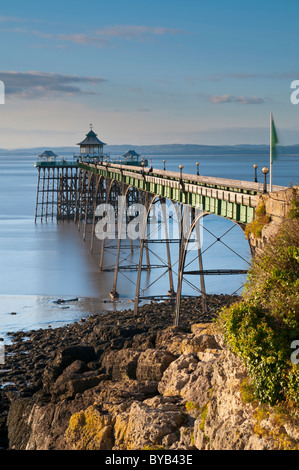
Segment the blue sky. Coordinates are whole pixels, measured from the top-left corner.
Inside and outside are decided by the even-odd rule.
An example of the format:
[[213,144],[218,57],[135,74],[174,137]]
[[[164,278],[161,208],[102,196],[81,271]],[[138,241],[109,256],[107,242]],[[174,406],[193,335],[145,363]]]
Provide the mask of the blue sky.
[[269,143],[269,114],[273,113],[281,144],[288,145],[299,143],[299,105],[293,105],[290,100],[292,80],[299,80],[298,47],[298,23],[299,3],[292,0],[281,1],[179,0],[92,0],[88,2],[63,0],[47,2],[15,0],[0,6],[0,78],[5,84],[5,104],[0,106],[0,148],[11,148],[45,146],[72,146],[82,139],[92,123],[101,140],[110,144],[133,144],[137,145],[181,143],[212,144]]

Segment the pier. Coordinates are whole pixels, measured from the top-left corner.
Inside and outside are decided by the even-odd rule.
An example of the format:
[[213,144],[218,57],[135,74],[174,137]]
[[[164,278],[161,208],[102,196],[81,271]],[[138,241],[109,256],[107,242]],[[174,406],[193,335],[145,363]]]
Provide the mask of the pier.
[[[163,269],[157,279],[168,273],[169,287],[164,296],[175,300],[174,324],[178,326],[184,276],[196,276],[199,281],[195,286],[202,300],[203,313],[207,312],[205,276],[216,275],[238,275],[248,273],[243,269],[204,269],[202,258],[201,243],[202,220],[205,216],[213,214],[230,220],[244,231],[247,224],[253,222],[260,195],[269,193],[269,186],[266,180],[267,172],[264,168],[264,182],[261,183],[203,176],[184,173],[182,164],[178,172],[149,168],[145,159],[128,163],[122,159],[115,163],[103,153],[102,142],[98,143],[96,134],[91,130],[86,139],[82,142],[80,155],[67,160],[53,155],[37,161],[38,176],[35,221],[46,222],[52,220],[73,222],[81,233],[84,243],[89,238],[91,255],[93,255],[95,242],[99,243],[99,270],[114,273],[110,295],[113,300],[119,297],[117,286],[119,272],[137,271],[134,309],[137,313],[139,301],[159,296],[147,296],[141,293],[141,275],[143,271]],[[165,248],[166,261],[161,260],[158,264],[151,261],[150,256],[156,243],[162,244]],[[188,270],[189,262],[186,266],[186,258],[192,242],[197,244],[193,249],[198,268]],[[123,264],[120,252],[125,249],[132,255],[138,250],[139,262]],[[178,244],[178,260],[174,263],[171,258],[170,244]],[[115,261],[112,266],[105,265],[105,254],[114,251]],[[170,234],[169,219],[176,221],[178,235]],[[149,227],[159,232],[159,237],[154,237],[149,235]],[[273,192],[287,189],[280,186],[273,186]],[[177,285],[174,285],[173,271],[176,267]],[[216,237],[215,242],[222,242],[222,237]],[[88,153],[84,147],[89,142]],[[102,146],[95,149],[92,145]],[[134,235],[137,227],[138,236]]]

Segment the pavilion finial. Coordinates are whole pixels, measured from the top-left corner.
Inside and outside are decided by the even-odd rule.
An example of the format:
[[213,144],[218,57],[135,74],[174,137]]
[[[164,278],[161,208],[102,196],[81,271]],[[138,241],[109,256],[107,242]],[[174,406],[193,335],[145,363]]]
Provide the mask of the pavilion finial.
[[92,126],[93,126],[91,122],[90,127],[91,131],[92,130]]

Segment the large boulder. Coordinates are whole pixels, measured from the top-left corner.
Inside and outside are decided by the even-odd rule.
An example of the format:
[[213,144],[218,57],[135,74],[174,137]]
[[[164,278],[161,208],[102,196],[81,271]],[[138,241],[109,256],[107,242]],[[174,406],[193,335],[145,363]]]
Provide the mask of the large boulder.
[[191,354],[189,355],[182,355],[175,361],[174,361],[164,373],[158,387],[159,392],[164,396],[180,396],[198,408],[198,409],[206,405],[210,398],[212,387],[212,381],[214,366],[213,362],[203,362],[199,361]]
[[39,398],[26,398],[18,399],[12,402],[9,411],[7,422],[9,445],[10,450],[63,450],[67,449],[65,438],[65,433],[72,415],[87,407],[94,401],[94,397],[89,397],[72,400],[62,400],[57,403]]
[[86,364],[81,361],[75,361],[63,371],[63,373],[59,376],[50,389],[52,396],[56,397],[60,400],[66,398],[73,398],[76,394],[81,393],[96,386],[101,382],[108,379],[108,375],[102,374],[97,370],[94,371],[86,370]]
[[[165,442],[174,442],[174,440],[179,438],[179,429],[188,419],[183,406],[171,398],[166,398],[159,396],[146,400],[142,402],[134,402],[127,413],[122,418],[122,433],[120,433],[121,425],[118,426],[118,443],[120,447],[129,450],[152,449],[165,445]],[[122,441],[119,437],[122,436]]]
[[71,418],[65,434],[68,448],[74,450],[111,450],[114,444],[113,428],[111,415],[101,413],[95,406],[91,406],[85,410],[75,414]]
[[148,349],[140,354],[137,365],[136,376],[137,380],[149,380],[160,381],[162,377],[164,372],[169,366],[177,357],[168,351]]
[[104,373],[108,374],[114,380],[136,379],[137,362],[141,352],[130,348],[118,350],[109,351],[102,356],[100,363]]
[[181,354],[181,345],[183,340],[185,340],[187,333],[185,329],[179,326],[174,326],[158,331],[157,334],[156,341],[155,345],[156,349],[161,349],[166,350],[170,352],[175,355]]
[[59,349],[53,362],[53,367],[64,368],[68,366],[73,362],[77,360],[87,363],[94,361],[97,359],[94,348],[91,346],[71,346],[73,347],[61,348]]
[[190,380],[191,375],[197,367],[198,363],[198,359],[196,359],[192,354],[187,355],[181,355],[174,361],[171,364],[168,368],[164,373],[162,378],[158,385],[158,389],[159,393],[165,396],[179,396],[182,390]]

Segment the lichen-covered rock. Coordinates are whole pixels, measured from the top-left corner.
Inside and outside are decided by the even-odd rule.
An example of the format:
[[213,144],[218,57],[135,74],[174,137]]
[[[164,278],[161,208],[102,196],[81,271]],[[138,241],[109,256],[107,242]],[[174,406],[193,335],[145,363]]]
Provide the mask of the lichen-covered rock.
[[155,397],[144,401],[142,403],[138,402],[133,403],[127,416],[126,430],[123,436],[123,445],[125,449],[130,450],[142,449],[146,447],[151,448],[155,446],[162,446],[166,436],[171,435],[173,441],[173,435],[187,421],[187,416],[184,407],[171,398]]
[[221,349],[215,339],[214,335],[201,334],[203,335],[188,335],[188,337],[183,340],[181,346],[180,350],[181,354],[193,354],[199,356],[199,354],[207,350],[217,351]]
[[115,416],[114,431],[114,440],[115,438],[114,447],[115,449],[124,450],[127,439],[127,433],[129,418],[130,414],[129,411],[125,411],[121,413],[119,413]]
[[7,423],[10,449],[15,450],[60,450],[67,449],[67,445],[64,435],[72,415],[89,406],[93,400],[91,397],[86,396],[84,400],[82,397],[74,400],[63,400],[58,403],[55,403],[46,399],[28,398],[18,399],[12,403],[9,411]]
[[70,418],[70,422],[65,434],[66,440],[70,448],[74,450],[108,450],[112,449],[114,442],[112,419],[111,415],[107,414],[102,414],[98,409],[92,406],[85,410],[75,414]]
[[[91,348],[85,346],[87,337],[84,341],[84,348],[71,348],[66,345],[58,352],[53,346],[53,354],[39,374],[40,387],[34,395],[17,399],[12,395],[7,394],[11,399],[7,421],[9,448],[15,450],[67,450],[71,449],[94,450],[166,449],[183,450],[253,450],[298,449],[298,432],[295,419],[281,422],[271,410],[263,413],[255,402],[243,402],[242,385],[248,378],[240,359],[226,349],[212,324],[197,323],[187,330],[181,327],[170,327],[145,333],[149,327],[137,329],[128,325],[123,329],[118,326],[91,328],[93,319],[87,321],[88,338],[93,340]],[[58,333],[48,331],[45,336],[49,342]],[[41,336],[40,332],[32,336],[37,340]],[[142,323],[142,318],[135,318],[132,311],[131,316]],[[73,331],[78,337],[78,325]],[[118,337],[123,332],[124,338]]]
[[214,324],[209,322],[204,322],[206,323],[195,323],[191,325],[191,332],[196,335],[214,335],[215,333],[215,326]]

